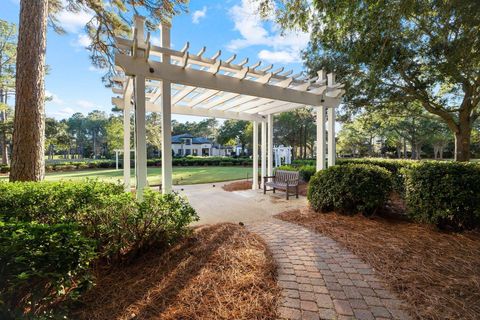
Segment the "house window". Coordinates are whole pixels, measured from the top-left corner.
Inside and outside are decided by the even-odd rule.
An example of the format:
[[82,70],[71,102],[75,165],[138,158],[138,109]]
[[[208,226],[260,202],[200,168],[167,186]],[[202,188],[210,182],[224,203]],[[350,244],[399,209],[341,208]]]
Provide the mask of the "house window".
[[182,156],[183,154],[183,150],[181,149],[179,149],[177,154],[178,156]]
[[191,149],[185,149],[185,154],[186,156],[191,155]]
[[202,156],[207,156],[211,155],[209,153],[210,149],[208,148],[202,148]]
[[183,141],[184,144],[187,145],[191,145],[192,143],[192,139],[188,138],[184,138]]
[[196,156],[198,155],[198,150],[196,149],[191,150],[193,151],[193,155]]

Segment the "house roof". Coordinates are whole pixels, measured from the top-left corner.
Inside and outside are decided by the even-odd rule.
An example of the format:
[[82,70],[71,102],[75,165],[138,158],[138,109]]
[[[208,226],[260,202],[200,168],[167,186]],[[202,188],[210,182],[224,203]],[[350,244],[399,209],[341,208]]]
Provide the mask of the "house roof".
[[193,139],[192,140],[192,144],[212,144],[212,141],[207,138],[203,137],[194,137],[193,135],[186,133],[184,134],[183,134],[172,136],[172,143],[176,144],[180,144],[182,143],[182,139],[189,138]]

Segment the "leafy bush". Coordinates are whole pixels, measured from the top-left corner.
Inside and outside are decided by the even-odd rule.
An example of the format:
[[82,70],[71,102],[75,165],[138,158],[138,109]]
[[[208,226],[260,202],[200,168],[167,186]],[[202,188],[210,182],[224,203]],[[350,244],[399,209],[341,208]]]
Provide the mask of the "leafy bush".
[[335,210],[340,213],[351,214],[360,212],[366,215],[371,215],[378,209],[383,206],[389,195],[392,188],[391,174],[385,169],[374,165],[348,164],[350,165],[335,166],[319,171],[311,178],[307,196],[311,206],[316,211],[325,212]]
[[89,263],[95,259],[100,259],[111,262],[131,258],[152,246],[161,248],[169,245],[189,231],[189,223],[199,220],[196,212],[185,199],[176,194],[163,195],[149,190],[145,192],[142,202],[137,201],[131,193],[123,192],[122,186],[94,181],[82,182],[32,182],[0,183],[0,319],[30,318],[35,314],[58,309],[57,303],[77,297],[90,282]]
[[45,223],[56,223],[76,220],[75,216],[81,209],[96,203],[105,195],[119,194],[123,193],[123,186],[116,184],[101,182],[94,180],[82,182],[13,182],[15,183],[3,182],[0,183],[0,220],[9,220],[34,221]]
[[110,259],[119,259],[125,256],[131,256],[154,245],[161,246],[169,245],[175,240],[187,232],[189,224],[199,219],[196,212],[184,198],[176,194],[163,195],[159,193],[147,190],[141,203],[136,201],[131,194],[127,193],[105,196],[99,201],[90,206],[83,209],[78,221],[84,228],[84,233],[88,236],[99,241],[97,250],[102,257]]
[[294,159],[296,160],[292,160],[292,165],[298,167],[306,165],[311,166],[315,166],[316,164],[316,160],[314,159]]
[[343,158],[335,160],[338,165],[353,164],[360,164],[375,165],[384,168],[389,171],[392,175],[393,189],[399,193],[404,195],[405,189],[405,176],[403,170],[408,168],[415,164],[417,161],[407,160],[393,159],[371,158],[362,158],[358,159],[354,158]]
[[68,298],[74,299],[91,285],[92,277],[90,273],[90,264],[95,257],[95,242],[83,236],[76,224],[60,224],[52,225],[38,224],[34,222],[18,222],[8,223],[0,222],[0,319],[41,318],[48,318],[53,317],[53,305]]
[[406,202],[409,215],[414,219],[418,221],[430,223],[442,228],[452,228],[458,230],[465,229],[469,229],[480,226],[480,168],[479,164],[451,162],[442,162],[431,161],[418,163],[405,170],[406,178]]
[[0,165],[0,173],[9,173],[10,171],[10,166],[6,165]]
[[312,176],[316,173],[316,166],[308,165],[304,165],[299,168],[300,175],[303,181],[308,182],[310,181]]

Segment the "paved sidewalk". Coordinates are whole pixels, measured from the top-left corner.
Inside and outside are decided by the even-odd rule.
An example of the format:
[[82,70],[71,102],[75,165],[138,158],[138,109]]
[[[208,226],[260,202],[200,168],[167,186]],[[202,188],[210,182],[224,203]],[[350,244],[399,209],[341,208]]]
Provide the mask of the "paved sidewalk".
[[272,219],[273,220],[248,224],[247,227],[264,238],[278,264],[278,282],[282,290],[282,299],[279,311],[282,319],[410,319],[407,313],[403,311],[403,305],[385,286],[383,282],[375,276],[374,270],[364,263],[356,256],[340,246],[334,240],[294,224]]

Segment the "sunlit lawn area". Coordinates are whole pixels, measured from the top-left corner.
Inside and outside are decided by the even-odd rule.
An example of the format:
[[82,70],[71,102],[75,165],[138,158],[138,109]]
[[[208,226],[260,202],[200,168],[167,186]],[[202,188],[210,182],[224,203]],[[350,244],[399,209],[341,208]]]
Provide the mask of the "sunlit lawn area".
[[[205,166],[203,167],[173,167],[173,181],[175,185],[181,185],[205,183],[225,181],[243,179],[252,176],[252,167],[231,167]],[[83,170],[63,172],[50,172],[46,174],[46,181],[71,180],[80,180],[88,178],[94,179],[97,178],[103,181],[114,182],[122,181],[123,177],[123,173],[122,169],[117,170],[113,169],[89,169]],[[149,185],[157,185],[161,183],[161,167],[148,167],[147,172]],[[7,176],[2,176],[0,180],[7,180]],[[133,175],[134,171],[132,168],[132,183],[134,183]]]

